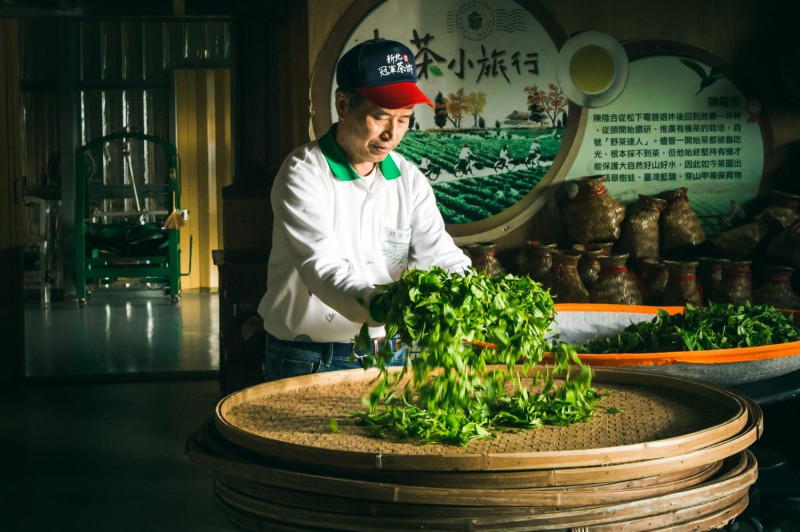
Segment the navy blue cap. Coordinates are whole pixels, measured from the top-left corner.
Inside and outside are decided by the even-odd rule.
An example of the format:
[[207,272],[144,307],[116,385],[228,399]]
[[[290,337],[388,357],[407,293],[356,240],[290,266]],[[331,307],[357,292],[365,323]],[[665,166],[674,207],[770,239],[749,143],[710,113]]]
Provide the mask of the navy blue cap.
[[400,109],[423,103],[434,107],[432,103],[417,86],[417,73],[414,56],[410,49],[399,42],[379,38],[365,41],[355,46],[342,56],[337,66],[336,81],[340,89],[355,90],[362,96],[377,106],[387,109]]

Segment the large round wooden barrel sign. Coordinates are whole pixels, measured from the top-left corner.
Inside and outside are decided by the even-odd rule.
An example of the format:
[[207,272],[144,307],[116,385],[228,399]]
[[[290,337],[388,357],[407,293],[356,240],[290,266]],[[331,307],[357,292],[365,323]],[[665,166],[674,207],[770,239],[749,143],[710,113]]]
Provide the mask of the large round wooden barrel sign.
[[[362,397],[368,394],[376,372],[358,370],[324,373],[261,384],[232,394],[218,402],[215,419],[188,441],[188,457],[216,474],[215,491],[218,503],[232,521],[246,529],[304,530],[308,529],[353,530],[543,530],[600,526],[631,530],[655,529],[692,530],[715,528],[733,520],[748,504],[748,487],[755,482],[757,468],[754,457],[747,449],[763,431],[761,412],[755,402],[719,387],[697,381],[620,369],[597,369],[593,386],[607,397],[589,422],[498,433],[495,439],[473,441],[466,446],[423,444],[392,437],[374,438],[348,414],[362,409]],[[337,420],[338,430],[331,430],[331,419]]]

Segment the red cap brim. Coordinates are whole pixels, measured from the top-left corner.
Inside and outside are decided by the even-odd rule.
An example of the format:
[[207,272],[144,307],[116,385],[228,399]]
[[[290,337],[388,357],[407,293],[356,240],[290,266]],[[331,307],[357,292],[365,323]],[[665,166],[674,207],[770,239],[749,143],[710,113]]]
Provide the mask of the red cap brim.
[[362,96],[377,106],[387,109],[400,109],[409,107],[420,104],[426,104],[434,108],[433,104],[418,87],[416,83],[408,81],[378,86],[359,88],[355,90]]

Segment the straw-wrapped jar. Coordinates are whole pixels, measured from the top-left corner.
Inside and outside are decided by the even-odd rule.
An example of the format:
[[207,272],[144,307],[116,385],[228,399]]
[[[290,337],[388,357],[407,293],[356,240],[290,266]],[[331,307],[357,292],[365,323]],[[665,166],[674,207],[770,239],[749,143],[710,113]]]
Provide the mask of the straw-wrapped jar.
[[556,247],[555,243],[546,244],[542,243],[534,243],[529,246],[526,263],[521,267],[521,272],[526,275],[537,281],[542,281],[551,267],[552,261],[551,253]]
[[612,241],[618,240],[621,229],[621,224],[625,216],[625,205],[609,195],[604,184],[604,175],[591,176],[579,177],[574,180],[578,187],[576,195],[566,202],[564,212],[565,228],[568,236],[573,243],[582,243]]
[[770,231],[767,223],[764,218],[760,217],[755,220],[722,232],[709,239],[711,245],[717,254],[733,259],[744,259],[750,256],[756,249],[761,242],[766,238]]
[[615,242],[593,242],[585,244],[585,249],[591,251],[601,251],[603,255],[610,255],[615,244]]
[[723,275],[723,279],[724,301],[736,305],[740,305],[752,301],[752,292],[751,261],[730,261],[725,264]]
[[723,273],[724,267],[728,260],[719,258],[707,257],[699,257],[698,262],[697,273],[698,279],[702,288],[704,299],[704,303],[713,302],[722,302],[726,300],[724,293],[723,280]]
[[515,275],[520,275],[527,274],[528,265],[532,259],[533,251],[533,246],[538,244],[539,240],[528,240],[521,246],[515,249],[510,255],[508,262],[501,261],[501,263],[505,264],[509,272]]
[[552,260],[552,266],[542,282],[545,287],[550,289],[551,294],[557,303],[589,303],[589,293],[581,280],[577,269],[577,265],[580,259],[580,254],[573,251],[565,251],[556,249],[551,252]]
[[772,196],[773,200],[772,204],[762,211],[761,216],[767,223],[771,223],[781,229],[786,228],[791,226],[800,219],[800,214],[797,209],[800,204],[800,196],[795,195],[780,191],[774,191]]
[[496,256],[497,244],[493,242],[485,242],[483,243],[473,244],[470,248],[470,254],[472,258],[472,265],[478,271],[484,272],[490,276],[498,275],[506,271]]
[[643,294],[638,282],[628,269],[626,263],[629,255],[623,253],[597,257],[601,268],[596,282],[590,292],[590,302],[595,303],[626,304],[643,304]]
[[689,206],[688,190],[685,186],[676,189],[663,192],[659,196],[667,200],[667,204],[660,216],[660,223],[662,251],[667,253],[685,250],[688,247],[696,246],[705,241],[705,235],[698,214]]
[[668,279],[668,270],[666,265],[662,260],[654,258],[650,258],[639,261],[636,271],[642,285],[643,296],[643,300],[646,305],[657,305],[661,304]]
[[667,204],[666,199],[639,194],[636,211],[626,218],[623,228],[622,239],[622,249],[629,254],[632,259],[655,258],[659,256],[659,220],[662,212]]
[[774,265],[766,267],[766,282],[759,288],[753,291],[753,303],[768,305],[781,309],[800,310],[800,298],[794,291],[792,287],[791,279],[794,269],[787,266],[781,266]]
[[777,263],[787,263],[797,270],[800,269],[800,221],[786,228],[770,241],[767,252],[768,258]]
[[697,306],[702,306],[703,302],[703,298],[702,291],[697,279],[696,270],[699,262],[693,261],[675,261],[667,260],[663,262],[667,265],[668,271],[668,279],[662,300],[662,305],[675,306],[683,306],[688,303]]
[[580,277],[587,289],[591,291],[599,276],[601,267],[598,258],[607,254],[603,249],[588,250],[583,244],[574,244],[573,249],[581,252],[581,258],[578,264],[578,270]]

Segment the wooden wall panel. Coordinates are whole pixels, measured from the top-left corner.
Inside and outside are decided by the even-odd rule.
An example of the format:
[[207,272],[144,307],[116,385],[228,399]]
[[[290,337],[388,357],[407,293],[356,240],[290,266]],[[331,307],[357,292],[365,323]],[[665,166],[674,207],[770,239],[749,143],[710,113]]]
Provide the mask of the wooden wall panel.
[[185,273],[190,271],[189,241],[191,237],[193,244],[191,274],[182,278],[182,290],[219,288],[218,269],[213,265],[212,251],[222,247],[222,188],[232,182],[232,170],[230,69],[181,69],[175,71],[175,100],[177,149],[181,159],[181,208],[189,210],[189,220],[181,230],[181,271]]
[[24,379],[24,311],[23,288],[23,204],[21,174],[19,60],[17,20],[11,19],[0,19],[0,303],[0,382],[15,382]]

